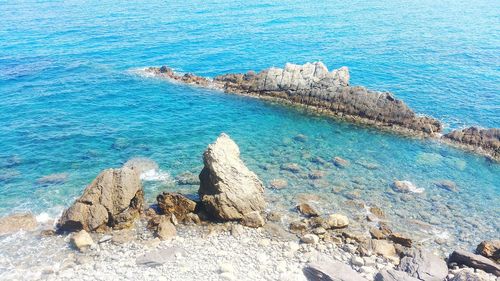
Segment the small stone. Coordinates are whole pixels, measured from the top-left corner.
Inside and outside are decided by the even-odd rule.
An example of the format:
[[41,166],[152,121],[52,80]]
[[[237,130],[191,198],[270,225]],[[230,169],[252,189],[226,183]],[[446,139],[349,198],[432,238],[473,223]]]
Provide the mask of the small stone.
[[363,258],[362,258],[358,256],[353,256],[351,259],[351,264],[355,266],[362,267],[360,266],[364,266],[364,262]]
[[317,235],[313,234],[307,234],[303,236],[302,235],[301,241],[306,244],[317,244],[319,241],[319,237]]
[[374,215],[380,219],[384,219],[385,218],[385,214],[384,214],[383,210],[377,207],[370,207],[369,211]]
[[313,229],[313,233],[317,235],[322,235],[326,233],[327,232],[325,228],[321,227],[318,227]]
[[281,165],[280,169],[283,170],[288,171],[294,173],[299,173],[300,171],[301,170],[299,165],[295,163],[289,163]]
[[98,242],[99,244],[104,243],[109,241],[114,237],[110,235],[104,235],[104,236],[100,238]]
[[330,215],[327,221],[328,224],[330,228],[334,228],[334,229],[347,227],[349,224],[349,220],[345,215],[339,214],[334,214]]
[[72,246],[81,251],[84,251],[94,244],[94,242],[92,238],[87,231],[83,230],[73,234],[70,239],[70,244],[71,242]]
[[297,210],[302,214],[307,217],[315,217],[319,216],[319,213],[310,205],[306,203],[302,203],[297,206]]
[[319,179],[320,179],[324,177],[325,175],[326,174],[322,171],[317,170],[310,172],[308,175],[309,179],[314,179],[312,180]]
[[401,245],[407,247],[411,247],[413,242],[411,238],[406,237],[402,234],[398,233],[393,233],[389,236],[389,240],[393,241],[393,242]]
[[288,185],[288,184],[287,180],[283,179],[273,179],[269,184],[269,185],[271,189],[275,189],[279,190],[287,187]]
[[246,213],[242,221],[242,224],[246,226],[254,228],[258,228],[264,226],[265,222],[260,213],[261,212],[256,211],[252,212]]
[[156,233],[157,237],[158,237],[162,240],[166,240],[171,239],[176,236],[176,229],[174,225],[169,221],[171,220],[164,220],[166,219],[162,220],[158,226]]
[[441,180],[434,183],[437,187],[438,187],[445,190],[453,192],[457,192],[457,184],[450,180]]
[[302,142],[306,142],[307,140],[307,136],[306,136],[303,134],[299,134],[297,135],[293,138],[295,141]]
[[379,229],[371,227],[369,231],[372,238],[382,240],[380,239],[385,239],[386,237],[383,232]]
[[399,192],[406,193],[423,193],[425,189],[421,188],[417,188],[412,182],[404,180],[403,181],[397,180],[395,181],[394,181],[392,187],[393,185],[394,190]]
[[290,224],[289,228],[292,233],[301,233],[307,230],[307,224],[303,222],[299,221],[295,221]]
[[344,159],[340,157],[334,157],[333,161],[334,165],[340,168],[345,168],[349,166],[350,164],[350,162],[349,161]]
[[384,240],[371,240],[371,244],[373,252],[386,258],[392,262],[396,264],[399,263],[399,258],[396,254],[396,251],[394,245]]

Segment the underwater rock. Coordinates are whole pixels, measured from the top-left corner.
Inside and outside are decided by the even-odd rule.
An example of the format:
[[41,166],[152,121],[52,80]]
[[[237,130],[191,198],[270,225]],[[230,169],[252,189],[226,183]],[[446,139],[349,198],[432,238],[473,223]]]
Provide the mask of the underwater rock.
[[225,221],[240,221],[244,220],[246,215],[251,213],[255,217],[255,212],[262,213],[265,207],[264,186],[255,173],[249,170],[240,158],[239,146],[227,135],[222,133],[215,142],[209,145],[203,155],[204,167],[200,174],[200,187],[198,193],[203,207],[209,215],[218,220]]
[[422,193],[426,190],[422,188],[417,188],[412,182],[404,180],[403,181],[395,180],[392,185],[395,190],[396,191],[404,193]]
[[282,189],[288,186],[288,183],[286,179],[281,179],[275,179],[271,180],[269,184],[270,188],[280,190],[278,189]]
[[455,130],[449,133],[445,134],[442,138],[445,140],[474,149],[482,149],[496,160],[500,160],[500,128],[484,129],[475,127],[471,127],[463,129]]
[[56,174],[51,174],[46,176],[40,177],[42,178],[37,179],[37,184],[45,186],[47,185],[51,185],[62,184],[66,182],[68,178],[69,174],[67,173],[54,173]]
[[66,231],[78,231],[83,229],[87,231],[104,230],[108,227],[119,229],[130,226],[143,210],[144,198],[143,191],[138,173],[130,168],[124,167],[120,169],[108,169],[101,172],[84,191],[81,197],[77,199],[71,207],[65,210],[58,222],[57,226],[59,230]]
[[434,182],[435,185],[440,188],[453,192],[457,192],[457,187],[456,183],[450,180],[442,180]]
[[350,164],[350,162],[349,161],[344,159],[340,157],[334,157],[333,160],[334,165],[340,168],[345,168],[349,166]]
[[309,204],[305,203],[301,203],[297,206],[297,210],[303,215],[307,217],[315,217],[319,216],[319,213]]
[[27,231],[31,231],[35,230],[38,225],[36,219],[32,214],[28,213],[15,213],[10,215],[0,218],[0,235],[9,234],[14,233],[21,230]]
[[178,185],[199,185],[200,183],[199,177],[196,175],[190,172],[185,172],[181,174],[176,176],[175,179],[176,180]]
[[154,171],[158,171],[159,169],[159,165],[154,161],[148,158],[142,157],[136,157],[128,160],[123,166],[134,170],[140,175],[144,173],[152,170]]
[[280,167],[281,170],[288,171],[294,173],[299,173],[300,171],[301,170],[299,165],[295,163],[288,163],[286,164],[282,164]]

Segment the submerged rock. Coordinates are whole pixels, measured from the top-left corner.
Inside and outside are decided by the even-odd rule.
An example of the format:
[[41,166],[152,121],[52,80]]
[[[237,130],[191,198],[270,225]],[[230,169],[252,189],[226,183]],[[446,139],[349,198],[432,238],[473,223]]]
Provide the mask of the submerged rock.
[[198,193],[201,199],[203,207],[209,215],[218,220],[225,221],[244,221],[246,216],[251,213],[252,217],[263,212],[265,207],[264,190],[264,186],[255,173],[249,170],[240,158],[240,152],[236,143],[227,135],[223,133],[217,139],[214,143],[210,144],[203,155],[204,167],[200,174],[200,187]]
[[334,165],[340,168],[345,168],[349,166],[350,164],[350,162],[349,161],[344,159],[340,157],[334,157],[333,161]]
[[304,203],[300,203],[296,208],[301,214],[307,217],[315,217],[319,216],[319,215],[318,211],[313,208],[310,204]]
[[16,213],[0,218],[0,235],[9,234],[14,233],[21,230],[28,231],[32,231],[36,229],[38,225],[36,219],[32,214],[26,213]]
[[278,189],[282,189],[288,186],[288,183],[286,179],[272,179],[269,184],[270,188],[280,190]]
[[54,173],[56,174],[52,174],[44,176],[38,179],[37,180],[37,184],[42,185],[51,185],[62,184],[66,182],[68,178],[69,174],[67,173]]
[[94,180],[84,191],[81,197],[77,199],[71,207],[64,211],[57,225],[59,230],[66,231],[78,231],[83,229],[87,231],[104,230],[108,227],[112,227],[118,229],[130,226],[143,210],[144,198],[143,191],[138,173],[130,168],[124,167],[120,169],[107,169],[100,173]]
[[444,189],[448,191],[455,192],[457,192],[457,188],[456,183],[450,180],[441,180],[434,183],[437,187]]
[[158,171],[159,169],[159,165],[154,161],[148,158],[142,157],[136,157],[128,160],[123,166],[134,170],[140,175],[146,172],[151,171]]
[[393,182],[392,186],[396,191],[404,193],[422,193],[426,190],[425,189],[416,187],[412,182],[404,180],[403,181],[397,180]]

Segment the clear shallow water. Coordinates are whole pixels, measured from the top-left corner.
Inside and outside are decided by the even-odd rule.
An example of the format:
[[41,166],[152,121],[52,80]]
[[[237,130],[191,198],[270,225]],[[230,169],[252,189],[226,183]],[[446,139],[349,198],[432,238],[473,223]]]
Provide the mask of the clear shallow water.
[[[356,217],[362,215],[343,204],[352,198],[383,207],[396,229],[414,231],[430,239],[429,244],[446,233],[451,237],[443,247],[471,246],[486,238],[499,237],[500,166],[477,156],[436,143],[399,137],[251,99],[140,77],[131,71],[138,67],[167,64],[179,70],[210,76],[222,73],[279,66],[288,61],[298,63],[321,60],[331,68],[347,65],[351,68],[352,83],[394,92],[417,111],[437,117],[452,128],[475,124],[487,127],[500,127],[500,62],[499,8],[494,1],[427,1],[396,3],[390,1],[319,4],[312,1],[271,3],[226,1],[179,3],[162,2],[120,5],[104,1],[90,2],[0,2],[0,118],[0,214],[24,210],[57,214],[104,168],[119,166],[132,157],[148,157],[158,162],[162,170],[174,176],[188,170],[197,173],[201,170],[203,149],[221,132],[227,132],[239,144],[245,161],[266,183],[275,178],[287,178],[290,186],[284,190],[267,192],[273,207],[282,210],[290,208],[306,193],[319,195],[315,200],[323,211],[345,211]],[[409,180],[427,191],[422,195],[406,197],[392,192],[389,185],[395,179]],[[351,167],[341,170],[329,164],[321,166],[310,160],[318,156],[328,160],[338,155],[351,161]],[[61,184],[40,184],[37,179],[55,173],[64,173],[68,179]],[[196,189],[148,183],[146,188],[151,199],[159,190],[179,188],[187,193]],[[460,192],[452,193],[435,187],[433,181],[448,179],[457,183]],[[284,163],[299,163],[302,172],[294,175],[279,168]],[[310,180],[306,174],[318,169],[326,173],[322,180]],[[307,135],[307,142],[293,141],[297,134]],[[368,169],[359,163],[377,165],[379,169]]]

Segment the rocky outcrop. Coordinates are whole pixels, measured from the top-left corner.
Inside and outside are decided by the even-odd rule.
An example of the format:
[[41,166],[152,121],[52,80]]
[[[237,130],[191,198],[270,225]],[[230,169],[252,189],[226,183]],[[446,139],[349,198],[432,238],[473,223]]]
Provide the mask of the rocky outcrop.
[[21,230],[27,231],[31,231],[35,230],[37,226],[37,222],[35,218],[32,214],[26,213],[16,213],[0,218],[0,235],[9,234],[14,233]]
[[497,262],[497,263],[500,262],[500,240],[489,240],[487,241],[483,241],[477,246],[476,250],[477,254],[479,254],[493,260]]
[[302,65],[287,63],[284,68],[269,68],[257,73],[250,71],[245,74],[228,74],[217,76],[212,79],[202,77],[189,73],[180,75],[167,66],[145,68],[145,72],[154,76],[197,86],[222,90],[229,93],[245,95],[290,104],[306,106],[311,109],[341,118],[348,121],[370,125],[409,135],[419,135],[435,137],[473,150],[479,153],[489,155],[494,159],[500,161],[500,129],[480,129],[473,127],[467,129],[454,131],[441,137],[441,133],[443,126],[438,120],[430,117],[418,115],[402,101],[395,98],[392,93],[373,91],[360,86],[353,86],[349,84],[350,77],[348,67],[343,67],[330,71],[321,61]]
[[138,173],[130,168],[124,167],[120,169],[107,169],[100,173],[94,180],[84,191],[81,197],[76,200],[72,206],[65,211],[59,220],[57,225],[59,230],[66,231],[75,231],[84,230],[88,231],[105,230],[108,228],[113,228],[117,229],[129,227],[142,211],[144,202],[143,191]]
[[415,250],[410,252],[410,255],[403,257],[398,267],[398,269],[407,273],[411,276],[419,279],[425,281],[440,281],[444,280],[448,273],[448,268],[446,262],[442,259],[435,255],[429,252],[422,250]]
[[202,206],[206,213],[214,219],[222,221],[240,221],[245,224],[245,220],[249,222],[249,226],[255,226],[256,221],[264,221],[257,218],[265,209],[264,187],[257,175],[248,169],[240,158],[239,146],[227,135],[223,133],[217,139],[214,143],[210,144],[203,155],[204,167],[200,174],[200,187],[198,192]]
[[284,68],[270,68],[257,73],[251,71],[245,74],[228,74],[217,76],[212,80],[190,74],[178,75],[168,67],[154,68],[148,68],[144,71],[155,75],[186,83],[215,88],[233,93],[256,96],[262,98],[294,103],[313,107],[319,110],[324,110],[334,115],[353,121],[386,127],[398,127],[415,133],[432,135],[441,131],[442,125],[436,120],[428,117],[418,116],[403,102],[395,98],[391,93],[372,91],[360,86],[350,86],[349,81],[350,77],[348,67],[343,67],[330,71],[321,61],[302,65],[287,63]]
[[460,250],[455,250],[450,256],[448,260],[449,263],[455,263],[459,265],[463,265],[477,269],[479,269],[489,273],[491,273],[498,277],[500,276],[500,265],[487,258],[483,256]]
[[304,274],[309,281],[367,281],[367,279],[363,278],[358,272],[354,271],[351,267],[346,264],[339,262],[316,262],[308,264],[303,270]]
[[481,129],[476,127],[470,127],[463,129],[459,130],[455,130],[451,132],[444,135],[443,139],[465,147],[474,150],[483,150],[481,152],[485,153],[491,156],[493,159],[500,160],[500,128],[485,129]]

